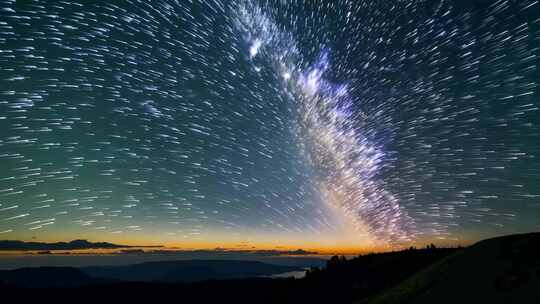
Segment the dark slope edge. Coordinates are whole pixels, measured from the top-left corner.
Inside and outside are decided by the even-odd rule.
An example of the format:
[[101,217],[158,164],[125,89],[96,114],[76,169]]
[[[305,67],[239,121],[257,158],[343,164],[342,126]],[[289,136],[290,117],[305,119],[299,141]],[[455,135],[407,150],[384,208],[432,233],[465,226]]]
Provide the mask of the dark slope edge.
[[423,303],[540,303],[540,233],[529,233],[499,237],[481,241],[438,262],[414,275],[396,286],[377,296],[358,302],[364,304]]

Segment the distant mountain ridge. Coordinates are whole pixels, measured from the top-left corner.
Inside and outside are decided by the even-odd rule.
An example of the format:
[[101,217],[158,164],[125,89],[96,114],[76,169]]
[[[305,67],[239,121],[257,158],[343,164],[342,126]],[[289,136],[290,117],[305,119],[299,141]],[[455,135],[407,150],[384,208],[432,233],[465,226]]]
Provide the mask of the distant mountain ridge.
[[90,285],[99,281],[94,279],[79,269],[71,267],[38,267],[36,268],[24,268],[13,270],[8,270],[0,271],[0,285],[15,287],[39,288],[60,287],[73,287]]
[[47,267],[25,268],[0,271],[0,284],[22,287],[38,287],[42,288],[53,287],[68,287],[83,286],[101,283],[120,282],[174,283],[187,282],[195,282],[207,280],[221,280],[247,278],[304,270],[297,266],[276,265],[255,261],[213,260],[182,260],[177,261],[149,262],[123,266],[96,266],[79,268],[71,267]]
[[304,270],[297,266],[289,266],[269,264],[257,261],[221,260],[180,260],[178,261],[171,261],[149,262],[124,266],[95,266],[80,268],[87,274],[96,278],[112,279],[121,281],[156,282],[190,282],[201,281],[211,279],[230,279],[252,277],[267,275],[278,274],[287,272]]
[[[134,246],[132,246],[115,244],[106,242],[90,242],[84,239],[81,239],[68,242],[56,242],[52,243],[40,242],[28,242],[16,240],[0,240],[0,250],[9,251],[14,251],[19,250],[23,251],[40,250],[66,250],[89,249],[106,249],[129,248]],[[140,245],[135,247],[141,247]]]

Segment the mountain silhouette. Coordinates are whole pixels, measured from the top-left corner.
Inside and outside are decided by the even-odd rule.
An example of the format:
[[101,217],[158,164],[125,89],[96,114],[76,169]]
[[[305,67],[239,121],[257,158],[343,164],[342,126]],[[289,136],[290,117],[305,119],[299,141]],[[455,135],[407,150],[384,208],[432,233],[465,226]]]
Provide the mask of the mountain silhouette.
[[244,278],[262,276],[301,270],[304,268],[296,266],[290,266],[276,265],[253,261],[217,260],[186,260],[178,261],[149,262],[124,266],[94,266],[81,268],[67,267],[42,267],[0,271],[0,282],[8,286],[31,287],[69,287],[108,282],[159,282],[163,283],[184,282],[192,282],[208,280],[219,280]]
[[13,270],[6,270],[0,271],[0,282],[6,286],[27,287],[67,287],[82,286],[97,282],[97,281],[79,269],[70,267],[40,267],[36,268],[24,268]]
[[219,260],[183,260],[177,261],[149,262],[124,266],[94,266],[81,268],[83,271],[92,277],[112,279],[124,281],[156,282],[191,282],[212,279],[229,279],[251,277],[283,273],[303,269],[296,266],[290,266],[276,265],[253,261]]

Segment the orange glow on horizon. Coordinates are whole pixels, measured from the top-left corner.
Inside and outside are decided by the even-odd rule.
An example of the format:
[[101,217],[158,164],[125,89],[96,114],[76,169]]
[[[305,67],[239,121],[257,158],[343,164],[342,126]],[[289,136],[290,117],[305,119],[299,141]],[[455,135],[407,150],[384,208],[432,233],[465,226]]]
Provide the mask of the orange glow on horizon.
[[[463,240],[459,243],[453,242],[418,241],[414,244],[404,244],[400,246],[370,246],[346,245],[335,243],[329,243],[325,244],[317,241],[309,242],[299,242],[287,241],[280,244],[260,241],[226,242],[195,241],[191,240],[182,242],[178,241],[159,244],[154,242],[150,243],[143,239],[106,240],[100,239],[88,239],[89,242],[106,242],[121,245],[129,246],[133,249],[141,249],[145,251],[165,250],[173,252],[176,251],[180,252],[200,250],[238,251],[247,253],[249,252],[270,250],[287,252],[288,251],[302,250],[315,253],[305,255],[356,255],[377,252],[384,252],[404,249],[412,246],[421,248],[430,243],[435,243],[438,247],[467,246],[474,242],[470,240]],[[51,253],[58,254],[120,254],[122,249],[131,249],[127,248],[101,249],[54,250]],[[0,251],[0,255],[36,254],[40,251],[38,250],[30,251]],[[73,239],[64,240],[42,239],[38,242],[54,243],[55,242],[68,242]],[[29,242],[34,242],[37,240],[22,240]]]

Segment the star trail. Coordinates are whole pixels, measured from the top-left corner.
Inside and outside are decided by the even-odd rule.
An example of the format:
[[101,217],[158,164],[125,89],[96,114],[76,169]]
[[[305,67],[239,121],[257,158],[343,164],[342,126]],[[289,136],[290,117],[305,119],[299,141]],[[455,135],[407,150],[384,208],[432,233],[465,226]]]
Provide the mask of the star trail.
[[78,237],[139,243],[188,244],[198,247],[237,244],[321,247],[364,247],[406,245],[429,239],[454,244],[482,237],[540,229],[540,119],[538,97],[540,42],[540,4],[536,1],[364,1],[198,0],[86,2],[82,1],[0,1],[0,239],[68,240]]

